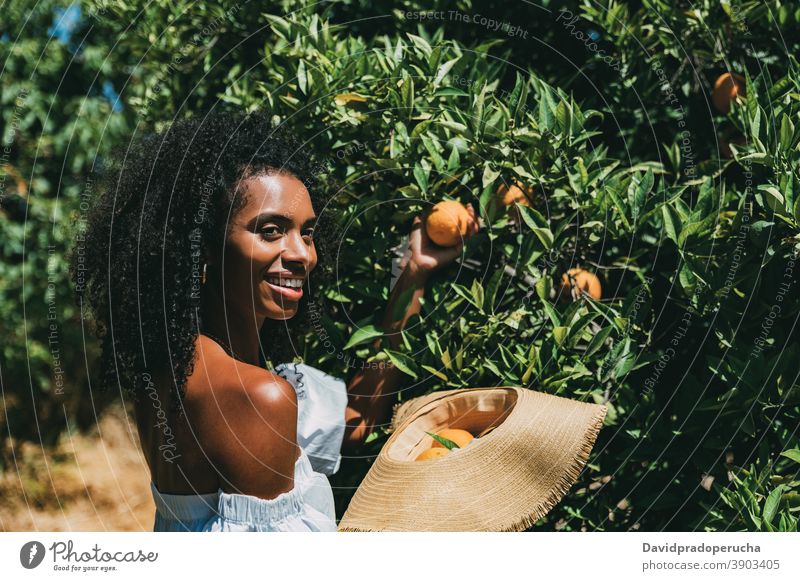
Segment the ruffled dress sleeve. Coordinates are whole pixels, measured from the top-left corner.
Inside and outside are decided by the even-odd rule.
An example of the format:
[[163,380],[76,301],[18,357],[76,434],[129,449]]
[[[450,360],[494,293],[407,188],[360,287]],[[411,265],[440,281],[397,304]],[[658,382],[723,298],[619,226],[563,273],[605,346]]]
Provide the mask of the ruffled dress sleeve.
[[228,493],[220,489],[215,493],[196,495],[162,494],[151,481],[151,488],[156,507],[154,531],[177,532],[336,532],[335,504],[332,489],[326,475],[313,470],[308,457],[302,447],[294,468],[294,488],[270,500],[245,494]]
[[275,367],[275,372],[292,384],[296,390],[298,402],[298,429],[297,434],[298,444],[308,456],[314,471],[329,475],[337,472],[341,462],[341,450],[345,429],[345,412],[348,400],[345,382],[303,363],[283,363]]
[[334,497],[326,476],[313,470],[306,454],[302,450],[295,466],[295,485],[292,490],[281,494],[273,499],[265,499],[243,494],[232,494],[219,490],[217,514],[207,521],[201,530],[205,532],[336,532]]

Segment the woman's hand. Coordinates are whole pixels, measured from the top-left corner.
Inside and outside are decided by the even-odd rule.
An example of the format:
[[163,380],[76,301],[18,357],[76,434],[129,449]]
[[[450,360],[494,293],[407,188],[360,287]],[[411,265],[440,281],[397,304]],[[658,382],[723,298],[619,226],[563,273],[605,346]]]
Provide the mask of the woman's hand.
[[[401,267],[410,269],[416,274],[425,275],[448,265],[461,255],[463,248],[463,239],[454,247],[443,247],[436,244],[430,239],[424,226],[423,218],[419,215],[414,218],[409,239],[410,254],[406,264],[401,264]],[[479,231],[480,227],[472,205],[467,203],[466,207],[469,215],[469,221],[465,239]]]
[[[409,247],[401,266],[404,270],[391,291],[382,324],[385,334],[383,338],[377,338],[373,344],[374,349],[380,350],[382,341],[387,338],[393,350],[401,349],[401,333],[410,317],[421,313],[421,298],[424,294],[428,274],[452,263],[463,251],[463,239],[457,246],[445,248],[437,245],[428,237],[422,216],[415,216],[409,238]],[[376,430],[390,421],[392,409],[391,403],[396,400],[397,389],[401,389],[404,374],[396,366],[390,364],[372,368],[363,368],[354,375],[348,387],[349,404],[345,416],[346,428],[343,446],[349,450],[358,450],[368,436]],[[468,204],[469,223],[465,239],[479,231],[479,224],[472,206]],[[410,289],[412,293],[408,305],[398,319],[396,306],[401,297]]]

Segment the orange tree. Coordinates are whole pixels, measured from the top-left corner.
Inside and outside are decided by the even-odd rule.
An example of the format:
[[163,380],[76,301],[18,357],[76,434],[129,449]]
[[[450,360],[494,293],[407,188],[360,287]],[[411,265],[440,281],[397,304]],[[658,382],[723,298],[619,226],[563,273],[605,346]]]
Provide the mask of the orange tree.
[[[268,111],[276,125],[287,122],[327,162],[333,205],[340,229],[339,260],[317,279],[321,294],[313,299],[317,321],[298,342],[298,357],[334,375],[349,377],[355,367],[390,360],[408,376],[398,401],[439,389],[514,384],[610,406],[606,426],[578,483],[557,507],[533,528],[567,530],[797,530],[798,408],[797,272],[799,206],[797,117],[800,74],[792,57],[799,16],[787,3],[719,2],[697,7],[688,3],[565,2],[556,7],[473,1],[410,3],[402,11],[389,3],[352,1],[319,5],[278,2],[241,5],[155,1],[140,10],[122,2],[105,2],[93,25],[120,35],[112,56],[130,76],[121,92],[131,123],[146,127],[216,107]],[[469,202],[479,209],[485,228],[469,242],[459,263],[430,283],[421,315],[409,321],[400,350],[372,346],[395,271],[392,262],[414,215],[443,198]],[[334,479],[339,515],[387,435],[378,433],[363,458],[347,459]],[[712,109],[710,93],[715,79],[727,69],[745,76],[747,95],[724,116]],[[562,274],[577,267],[598,275],[603,297],[559,300]],[[516,182],[531,190],[530,202],[510,212],[496,203],[497,190]],[[723,131],[732,145],[723,156],[717,138]]]

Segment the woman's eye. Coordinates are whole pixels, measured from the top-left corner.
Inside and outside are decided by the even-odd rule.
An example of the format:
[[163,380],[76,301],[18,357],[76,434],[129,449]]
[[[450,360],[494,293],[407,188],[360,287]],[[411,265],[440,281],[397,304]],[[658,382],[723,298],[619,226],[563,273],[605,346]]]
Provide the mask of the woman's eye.
[[281,229],[277,226],[266,226],[260,229],[260,234],[265,237],[271,237],[278,236],[282,234]]
[[[259,233],[263,238],[272,239],[282,236],[286,233],[283,227],[273,225],[265,226],[259,229]],[[303,238],[309,239],[313,239],[314,230],[312,227],[307,229],[303,230],[301,234]]]

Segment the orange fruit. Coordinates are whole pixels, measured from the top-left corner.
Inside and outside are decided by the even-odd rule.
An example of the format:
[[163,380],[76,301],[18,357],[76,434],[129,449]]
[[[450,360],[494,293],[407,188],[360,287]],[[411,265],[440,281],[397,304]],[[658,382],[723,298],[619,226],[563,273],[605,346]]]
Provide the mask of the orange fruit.
[[533,195],[533,188],[525,185],[519,182],[515,182],[511,185],[501,184],[496,191],[499,199],[504,206],[510,206],[514,204],[518,204],[526,206],[530,206],[530,201]]
[[446,200],[437,203],[426,218],[426,230],[428,235],[435,244],[446,247],[450,247],[458,245],[468,232],[470,216],[466,208],[459,202]]
[[720,113],[727,114],[730,110],[732,101],[739,95],[746,96],[745,83],[745,79],[741,75],[734,73],[726,72],[718,77],[715,82],[711,97],[713,105]]
[[584,270],[580,268],[572,268],[562,275],[561,286],[561,294],[562,298],[567,299],[570,297],[577,298],[580,294],[582,290],[587,293],[595,300],[599,300],[602,296],[602,288],[599,278],[593,273]]
[[[452,441],[457,444],[459,448],[463,448],[473,440],[474,436],[468,431],[461,429],[446,428],[436,432],[436,435],[441,436],[441,437]],[[434,439],[432,444],[432,448],[445,448],[441,443]]]
[[444,447],[438,448],[430,448],[425,450],[417,456],[416,461],[420,461],[433,459],[438,458],[444,456],[450,452],[450,450]]

